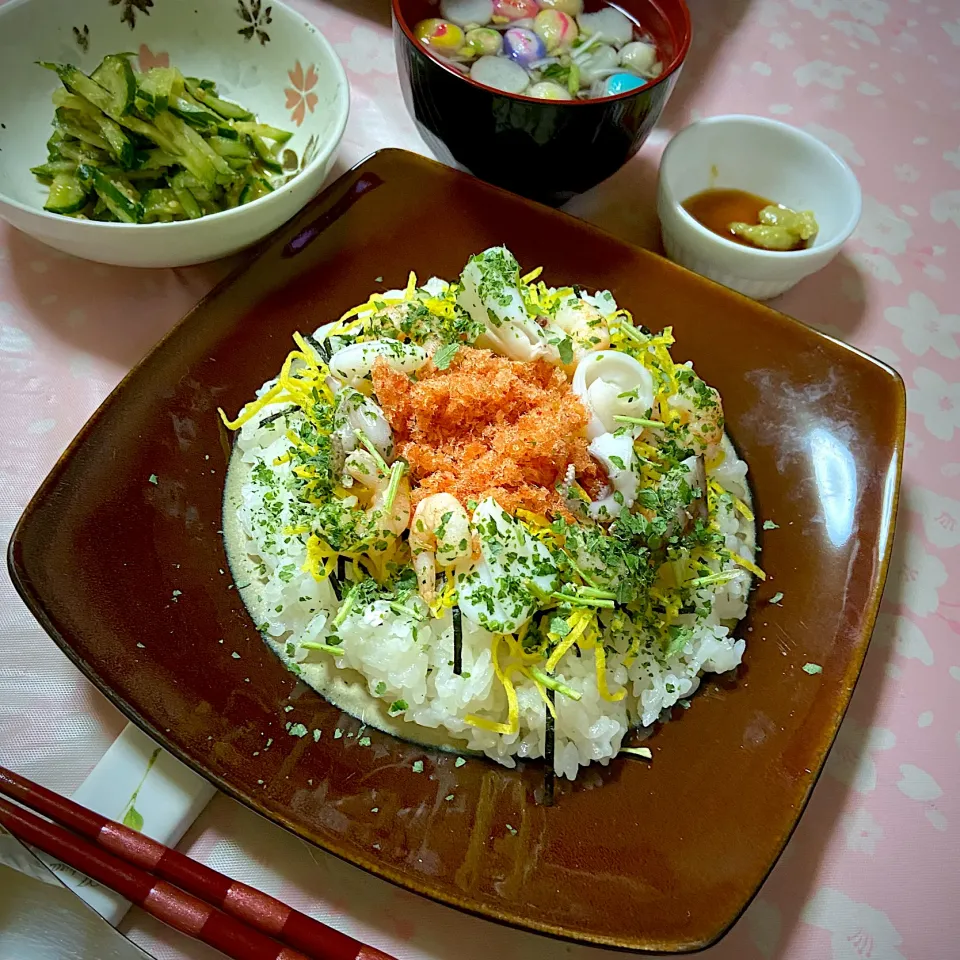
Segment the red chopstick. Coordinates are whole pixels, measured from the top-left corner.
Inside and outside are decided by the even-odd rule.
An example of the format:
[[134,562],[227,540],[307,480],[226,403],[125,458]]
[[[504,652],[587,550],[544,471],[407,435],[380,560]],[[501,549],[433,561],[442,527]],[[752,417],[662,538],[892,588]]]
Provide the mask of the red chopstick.
[[[389,960],[393,958],[309,917],[258,890],[231,879],[158,842],[109,819],[0,766],[0,792],[41,813],[70,830],[63,829],[0,799],[0,821],[16,836],[57,857],[135,903],[172,926],[219,949],[238,960],[304,960],[303,954],[314,960]],[[208,926],[217,943],[202,936]],[[243,944],[237,939],[244,930],[249,934]],[[69,830],[93,841],[89,843]],[[292,948],[284,950],[278,940]]]
[[234,960],[309,960],[304,955],[285,946],[208,904],[162,880],[103,851],[83,838],[8,801],[0,799],[0,823],[16,837],[55,857],[122,895],[168,925],[218,949]]

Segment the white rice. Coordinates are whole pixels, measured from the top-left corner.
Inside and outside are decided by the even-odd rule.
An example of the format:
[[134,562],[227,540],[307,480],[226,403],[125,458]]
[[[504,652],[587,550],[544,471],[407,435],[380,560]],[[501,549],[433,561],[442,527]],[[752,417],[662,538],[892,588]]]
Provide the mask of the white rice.
[[[283,407],[272,406],[243,426],[237,434],[225,501],[224,527],[231,564],[245,602],[268,643],[286,664],[338,706],[389,732],[462,752],[477,751],[511,768],[518,758],[543,757],[546,715],[543,701],[532,681],[514,674],[520,713],[518,733],[505,736],[472,726],[462,719],[467,713],[506,718],[508,706],[504,688],[495,676],[491,654],[491,633],[462,618],[462,676],[455,676],[452,667],[453,627],[449,611],[442,619],[419,621],[394,611],[383,601],[350,615],[336,633],[342,638],[342,656],[302,648],[303,641],[324,642],[337,602],[329,583],[317,581],[303,569],[306,559],[305,536],[285,536],[296,500],[289,463],[273,464],[289,449],[282,423],[260,427],[263,418]],[[750,576],[742,570],[736,580],[700,588],[704,597],[712,596],[712,611],[694,624],[692,615],[680,616],[677,624],[695,628],[683,651],[661,663],[658,639],[647,635],[640,655],[627,667],[623,662],[630,638],[608,632],[607,682],[612,692],[626,685],[629,695],[617,703],[600,698],[592,656],[567,652],[555,670],[556,677],[583,695],[579,702],[561,695],[556,696],[555,770],[573,780],[579,768],[595,761],[606,763],[617,754],[630,727],[653,725],[667,709],[696,692],[702,673],[732,671],[741,661],[746,642],[731,636],[730,627],[746,615]],[[723,497],[716,517],[731,552],[754,557],[754,528]],[[712,474],[725,490],[748,503],[747,467],[727,440],[725,460]],[[279,482],[275,488],[264,485],[253,472],[261,463]],[[388,706],[403,700],[407,708],[391,716]],[[265,496],[268,492],[272,520],[265,525]]]

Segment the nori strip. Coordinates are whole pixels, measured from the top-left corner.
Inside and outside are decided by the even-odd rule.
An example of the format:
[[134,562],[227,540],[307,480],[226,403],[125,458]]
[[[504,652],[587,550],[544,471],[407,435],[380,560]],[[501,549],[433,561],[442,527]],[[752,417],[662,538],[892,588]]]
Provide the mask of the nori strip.
[[324,362],[328,362],[331,358],[331,352],[329,342],[325,340],[323,342],[317,341],[313,335],[308,334],[304,336],[304,340],[314,349]]
[[[544,773],[543,806],[552,806],[554,802],[555,788],[555,723],[553,713],[545,704],[546,716],[545,724]],[[555,703],[555,691],[551,688],[547,688],[546,693],[552,707]]]
[[340,555],[337,561],[337,571],[330,574],[329,579],[332,588],[338,601],[343,600],[343,584],[345,580],[346,568],[346,561],[344,556]]
[[259,422],[258,427],[262,427],[296,410],[296,406],[291,406],[274,413],[266,417]]
[[453,627],[453,673],[459,676],[462,672],[462,615],[459,606],[454,606],[452,611]]

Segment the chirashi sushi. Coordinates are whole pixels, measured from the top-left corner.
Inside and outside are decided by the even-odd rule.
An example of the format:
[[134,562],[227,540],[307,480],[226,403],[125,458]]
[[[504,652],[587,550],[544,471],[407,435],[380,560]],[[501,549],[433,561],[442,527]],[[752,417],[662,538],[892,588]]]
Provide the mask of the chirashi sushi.
[[226,426],[237,431],[224,502],[224,532],[234,574],[259,631],[287,667],[333,702],[372,725],[420,743],[483,754],[509,767],[519,758],[548,757],[556,774],[574,779],[580,767],[616,757],[630,728],[651,726],[671,706],[692,696],[704,672],[728,672],[740,663],[745,644],[731,632],[743,615],[755,567],[755,529],[746,469],[725,434],[720,395],[672,355],[672,330],[648,331],[605,292],[545,285],[536,270],[524,277],[511,251],[497,246],[471,257],[456,282],[436,278],[381,293],[312,333],[299,334],[281,369]]

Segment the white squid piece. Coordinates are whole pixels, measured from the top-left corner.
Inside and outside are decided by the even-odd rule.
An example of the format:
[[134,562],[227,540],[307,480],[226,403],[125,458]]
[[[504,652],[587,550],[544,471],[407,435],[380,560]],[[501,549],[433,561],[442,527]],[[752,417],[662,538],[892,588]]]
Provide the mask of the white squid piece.
[[467,311],[473,320],[484,325],[485,330],[477,340],[477,346],[485,347],[513,360],[530,361],[540,358],[556,364],[560,360],[557,348],[548,342],[540,325],[528,315],[519,288],[519,266],[512,253],[504,247],[493,247],[471,258],[461,275],[462,291],[459,296],[460,306]]
[[644,428],[615,420],[617,416],[642,418],[653,405],[654,391],[652,376],[637,360],[627,354],[610,350],[600,350],[586,353],[577,365],[571,386],[592,416],[587,428],[588,439],[594,440],[605,433],[614,433],[626,427],[631,439],[639,435]]
[[427,352],[416,344],[394,340],[372,340],[351,344],[338,350],[331,358],[328,366],[333,376],[353,387],[369,376],[377,359],[382,357],[394,371],[410,374],[422,368],[429,358]]
[[[589,504],[588,511],[593,519],[606,520],[615,518],[624,509],[629,510],[635,503],[639,482],[634,463],[633,435],[605,433],[592,440],[588,447],[588,452],[602,464],[608,475],[609,483],[614,489],[600,499]],[[621,494],[619,499],[614,496],[615,492]]]
[[543,543],[528,534],[525,529],[499,506],[493,498],[487,498],[480,503],[473,514],[472,527],[480,542],[481,558],[459,579],[458,603],[465,618],[495,633],[514,633],[537,610],[538,602],[526,585],[532,581],[541,592],[548,594],[557,588],[558,582],[550,552]]

